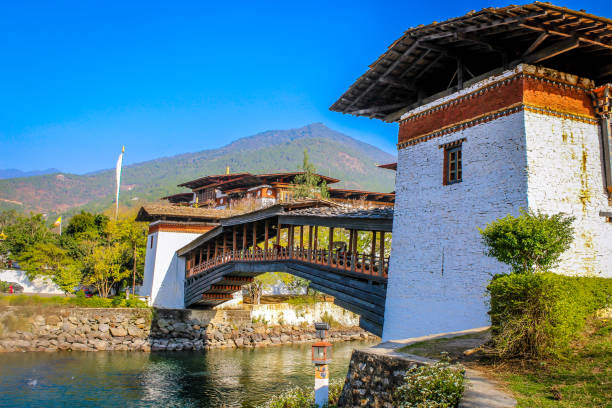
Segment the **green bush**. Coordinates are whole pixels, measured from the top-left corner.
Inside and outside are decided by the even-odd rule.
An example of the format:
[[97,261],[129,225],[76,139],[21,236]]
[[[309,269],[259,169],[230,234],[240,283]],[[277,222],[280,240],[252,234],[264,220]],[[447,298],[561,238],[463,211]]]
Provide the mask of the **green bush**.
[[484,243],[488,250],[487,255],[511,266],[515,273],[528,273],[548,271],[557,264],[562,253],[568,249],[573,239],[574,231],[572,225],[574,218],[565,216],[562,214],[548,215],[521,210],[521,215],[517,217],[509,215],[488,224],[484,230],[479,229]]
[[6,293],[10,291],[9,290],[10,284],[8,282],[0,281],[0,292]]
[[588,317],[598,310],[612,305],[612,279],[593,277],[580,277],[564,276],[548,272],[537,274],[515,274],[495,276],[487,288],[490,295],[490,313],[494,348],[501,357],[512,357],[517,356],[530,357],[561,356],[569,351],[570,344],[582,330]]
[[[314,404],[314,390],[311,388],[295,387],[273,397],[262,405],[259,405],[258,408],[314,408],[319,407]],[[344,384],[344,380],[337,379],[330,381],[329,390],[329,404],[322,408],[335,408],[343,388]]]
[[450,408],[457,407],[463,395],[465,386],[465,369],[461,366],[451,366],[446,358],[434,364],[411,368],[407,373],[404,379],[404,384],[397,388],[394,395],[395,402],[399,408]]

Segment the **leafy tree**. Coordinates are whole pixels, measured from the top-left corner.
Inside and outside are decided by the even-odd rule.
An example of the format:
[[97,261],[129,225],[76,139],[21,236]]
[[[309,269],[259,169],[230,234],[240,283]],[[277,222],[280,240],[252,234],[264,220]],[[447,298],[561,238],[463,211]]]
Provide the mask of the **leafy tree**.
[[76,239],[82,239],[86,238],[93,239],[97,239],[104,231],[109,221],[108,217],[102,214],[93,214],[82,210],[81,213],[74,215],[70,220],[68,226],[64,229],[64,234],[75,238]]
[[22,253],[27,249],[32,247],[38,243],[55,241],[56,237],[46,224],[45,220],[41,214],[26,216],[17,215],[13,212],[3,212],[1,218],[3,225],[3,233],[6,237],[0,244],[0,258],[7,259],[10,253],[11,258],[19,260]]
[[0,232],[4,231],[8,226],[14,224],[16,220],[18,217],[16,210],[9,210],[5,211],[1,211],[0,214]]
[[112,288],[117,284],[130,276],[130,270],[125,267],[125,262],[129,255],[129,247],[120,242],[114,242],[107,245],[100,245],[95,248],[92,255],[87,261],[90,265],[91,273],[85,277],[85,283],[91,285],[95,286],[99,294],[103,297],[108,297]]
[[126,267],[131,267],[132,271],[132,293],[134,293],[136,281],[142,281],[144,270],[144,260],[146,253],[146,245],[148,232],[147,223],[137,222],[132,218],[124,218],[110,225],[112,233],[123,243],[128,246],[131,252],[131,256],[128,260]]
[[72,293],[81,282],[82,276],[80,264],[72,259],[69,255],[67,251],[61,248],[54,243],[48,242],[39,242],[24,251],[20,257],[20,265],[26,272],[28,278],[33,279],[40,276],[49,278],[56,284],[66,293]]
[[574,232],[572,225],[574,217],[561,214],[549,215],[522,210],[519,217],[509,215],[488,224],[484,230],[479,228],[484,243],[488,249],[487,255],[495,258],[501,262],[510,265],[514,273],[525,273],[544,272],[549,270],[558,264],[560,257],[569,247],[573,240]]
[[293,194],[295,199],[312,198],[322,198],[324,199],[329,198],[329,194],[326,182],[317,175],[314,165],[310,163],[307,150],[305,148],[303,155],[303,163],[301,167],[303,174],[298,175],[294,178],[293,189]]
[[136,280],[141,280],[143,275],[147,233],[146,224],[137,222],[132,218],[123,218],[116,221],[106,221],[104,229],[93,243],[90,253],[84,258],[85,274],[85,282],[96,287],[101,296],[107,297],[112,288],[118,289],[123,286],[127,286],[131,274],[131,283],[134,287]]
[[94,248],[99,241],[104,238],[109,220],[108,217],[102,214],[93,214],[83,211],[71,218],[63,233],[59,238],[62,248],[66,249],[75,260],[83,261],[86,257],[91,256]]

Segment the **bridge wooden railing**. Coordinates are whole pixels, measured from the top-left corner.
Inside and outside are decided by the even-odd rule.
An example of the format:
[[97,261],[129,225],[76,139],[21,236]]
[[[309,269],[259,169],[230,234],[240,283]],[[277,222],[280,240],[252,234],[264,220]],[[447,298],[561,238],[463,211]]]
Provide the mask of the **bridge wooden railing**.
[[291,248],[282,247],[267,250],[259,249],[228,251],[209,260],[196,265],[185,273],[187,278],[213,269],[229,262],[239,261],[246,262],[264,262],[290,260],[294,260],[315,265],[325,266],[337,270],[387,278],[388,274],[389,258],[385,257],[381,259],[379,255],[360,253],[351,253],[347,251],[333,251],[329,257],[329,250],[323,249]]

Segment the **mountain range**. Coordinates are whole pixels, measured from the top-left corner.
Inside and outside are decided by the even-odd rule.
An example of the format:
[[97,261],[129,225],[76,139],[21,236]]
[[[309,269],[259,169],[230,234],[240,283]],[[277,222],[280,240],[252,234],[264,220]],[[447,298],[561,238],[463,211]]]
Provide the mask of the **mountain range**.
[[[362,142],[319,123],[315,123],[296,129],[267,131],[239,139],[220,148],[161,158],[123,167],[120,205],[128,207],[135,207],[147,202],[157,201],[162,196],[189,190],[179,188],[176,184],[207,175],[224,173],[227,165],[234,172],[270,173],[298,170],[302,162],[303,152],[307,148],[310,159],[320,174],[326,175],[342,180],[332,187],[387,192],[394,190],[394,172],[378,168],[375,164],[388,163],[396,160],[394,156],[372,145]],[[109,208],[114,201],[114,168],[81,175],[55,172],[51,174],[23,177],[17,173],[19,177],[0,180],[0,209],[16,209],[20,211],[70,215],[80,210],[99,211]]]
[[24,171],[17,169],[12,168],[10,169],[0,169],[0,179],[18,178],[36,176],[51,174],[60,172],[60,170],[53,168],[42,170]]

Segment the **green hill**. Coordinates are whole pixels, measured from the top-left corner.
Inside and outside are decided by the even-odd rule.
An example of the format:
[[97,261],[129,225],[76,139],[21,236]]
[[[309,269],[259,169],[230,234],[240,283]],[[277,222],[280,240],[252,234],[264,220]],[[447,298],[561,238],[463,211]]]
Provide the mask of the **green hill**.
[[[296,129],[268,131],[237,140],[221,148],[157,159],[124,167],[123,171],[120,204],[130,207],[139,206],[144,202],[156,201],[162,196],[186,190],[176,186],[183,182],[206,175],[224,173],[226,166],[230,166],[231,172],[280,172],[297,170],[301,162],[304,149],[308,149],[311,160],[315,165],[319,173],[343,180],[336,187],[388,192],[394,190],[394,172],[376,168],[376,164],[394,161],[395,157],[371,145],[364,143],[317,123]],[[84,175],[78,175],[62,173],[0,180],[0,209],[15,208],[21,211],[70,214],[80,209],[101,210],[110,207],[114,198],[114,168]]]

